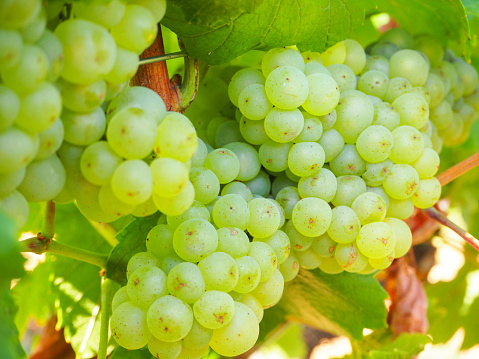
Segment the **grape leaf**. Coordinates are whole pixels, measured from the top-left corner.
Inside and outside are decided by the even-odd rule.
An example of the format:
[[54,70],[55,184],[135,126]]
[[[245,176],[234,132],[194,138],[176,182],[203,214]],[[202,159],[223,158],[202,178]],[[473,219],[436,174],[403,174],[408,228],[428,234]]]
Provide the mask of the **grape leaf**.
[[126,284],[126,270],[129,259],[135,254],[142,251],[146,251],[146,239],[148,232],[157,224],[159,213],[143,218],[137,218],[125,227],[117,236],[119,242],[111,252],[107,262],[106,277],[116,281],[122,285]]
[[297,321],[336,335],[345,335],[357,339],[362,339],[363,328],[378,329],[386,326],[387,310],[384,301],[387,297],[387,294],[376,279],[371,276],[346,273],[331,275],[326,274],[318,270],[309,271],[301,270],[297,277],[292,281],[286,284],[282,298],[278,305],[265,311],[265,319],[261,324],[261,339],[277,325],[287,320]]
[[23,350],[18,338],[19,336],[17,329],[14,323],[14,317],[16,309],[14,302],[9,291],[9,283],[4,283],[0,285],[0,358],[19,359],[27,358],[27,356]]
[[[99,342],[100,317],[99,313],[100,293],[100,268],[93,265],[65,257],[52,255],[51,276],[52,294],[54,298],[58,321],[57,326],[64,328],[65,340],[71,344],[77,355],[86,358],[92,357],[96,354]],[[55,222],[56,238],[59,242],[101,253],[108,253],[111,248],[104,240],[92,227],[73,204],[67,205],[58,205],[56,209]]]
[[441,41],[449,40],[449,43],[444,43],[458,52],[458,55],[462,55],[469,59],[472,47],[468,21],[464,7],[460,0],[429,0],[417,1],[412,4],[410,0],[377,0],[378,12],[387,12],[392,15],[399,25],[412,34],[429,34]]
[[[250,12],[244,10],[247,0],[241,2],[242,6],[233,11],[223,14],[221,9],[227,1],[209,2],[210,6],[198,7],[198,2],[194,0],[169,1],[168,9],[162,24],[174,31],[182,40],[190,56],[204,60],[213,65],[227,62],[252,49],[267,50],[276,47],[291,45],[298,45],[299,49],[303,51],[310,50],[321,51],[337,42],[347,38],[351,30],[362,24],[365,17],[366,10],[373,7],[375,1],[369,0],[320,0],[316,1],[302,0],[264,0],[258,5],[257,1],[249,1],[257,5],[249,7],[254,11]],[[192,7],[197,10],[192,17]],[[209,14],[217,14],[213,19]]]

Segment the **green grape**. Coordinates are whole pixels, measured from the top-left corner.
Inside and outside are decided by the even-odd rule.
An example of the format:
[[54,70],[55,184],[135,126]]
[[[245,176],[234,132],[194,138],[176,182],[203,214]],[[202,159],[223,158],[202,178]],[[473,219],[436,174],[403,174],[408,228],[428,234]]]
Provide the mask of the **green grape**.
[[279,192],[282,188],[296,185],[296,183],[292,181],[283,173],[275,178],[272,183],[271,190],[272,195],[275,197]]
[[284,287],[284,280],[282,274],[277,268],[269,279],[258,284],[258,286],[250,293],[260,302],[264,309],[271,307],[278,303],[282,296]]
[[216,143],[217,133],[220,126],[224,123],[229,121],[228,118],[224,117],[214,117],[214,118],[208,121],[207,128],[207,139],[212,145],[216,147]]
[[291,219],[292,212],[295,205],[300,199],[297,187],[293,186],[289,186],[284,188],[280,190],[276,197],[276,201],[282,206],[285,212],[285,219]]
[[18,60],[22,49],[23,41],[21,34],[18,31],[6,29],[0,29],[0,42],[2,43],[2,47],[0,50],[0,71],[8,68],[15,64]]
[[290,246],[295,252],[307,250],[312,244],[314,237],[302,235],[299,231],[294,227],[292,219],[285,224],[284,229],[290,241]]
[[184,260],[192,262],[197,262],[211,254],[216,250],[218,243],[218,236],[216,230],[213,225],[206,220],[199,218],[194,218],[186,221],[179,225],[176,229],[173,236],[173,246],[177,254]]
[[203,219],[209,221],[210,219],[210,213],[204,204],[198,201],[194,201],[191,206],[188,210],[181,214],[176,216],[172,216],[168,215],[167,218],[167,222],[173,232],[181,223],[182,223],[189,219],[198,218]]
[[394,130],[395,128],[399,126],[400,122],[400,116],[393,106],[386,102],[382,102],[374,105],[374,116],[373,120],[372,125],[380,125],[387,128],[390,131]]
[[210,329],[217,329],[226,325],[232,321],[235,314],[235,303],[229,294],[221,291],[209,290],[204,293],[201,298],[196,301],[193,306],[194,316],[198,323],[204,327]]
[[392,43],[396,45],[401,49],[406,49],[413,48],[414,41],[412,37],[404,29],[400,28],[392,28],[387,31],[380,36],[380,41],[384,41]]
[[18,229],[22,228],[26,224],[29,214],[29,208],[28,203],[24,196],[18,191],[14,190],[5,196],[0,198],[0,210],[12,219],[13,219]]
[[70,82],[80,84],[87,84],[97,81],[109,72],[112,68],[115,62],[116,54],[116,45],[114,39],[106,29],[98,25],[91,22],[79,19],[70,19],[61,23],[56,28],[54,33],[62,43],[64,54],[64,64],[61,74],[64,79]]
[[415,169],[419,175],[419,179],[425,179],[433,177],[437,172],[439,167],[440,159],[438,154],[434,150],[426,147],[421,155],[416,161],[411,164]]
[[373,105],[373,106],[379,103],[382,103],[382,100],[379,98],[375,96],[369,95],[367,95],[369,99]]
[[60,160],[56,155],[53,155],[44,159],[36,161],[27,166],[24,178],[18,189],[29,202],[38,202],[51,200],[55,196],[60,193],[65,183],[65,170]]
[[157,23],[161,21],[163,18],[166,11],[166,6],[167,2],[164,0],[129,0],[129,2],[127,3],[139,5],[144,7],[151,11],[151,12],[154,16]]
[[305,198],[297,202],[293,210],[292,217],[292,221],[294,226],[297,231],[306,236],[315,237],[325,233],[331,223],[332,215],[331,209],[327,202],[318,198],[311,197],[309,198]]
[[246,87],[252,84],[257,84],[264,85],[265,81],[265,77],[258,70],[250,68],[245,68],[247,69],[242,69],[235,73],[230,82],[228,86],[228,95],[232,103],[236,106],[238,106],[238,100],[241,93]]
[[216,226],[220,228],[223,227],[234,226],[239,228],[244,231],[248,225],[250,218],[250,212],[248,208],[248,204],[244,198],[239,195],[234,194],[230,194],[222,197],[216,202],[213,208],[212,216]]
[[376,55],[372,55],[372,56],[367,57],[365,66],[364,67],[362,71],[363,74],[371,70],[376,70],[381,71],[384,73],[389,77],[390,72],[389,61],[383,56]]
[[340,100],[336,108],[337,116],[337,120],[334,127],[343,137],[346,143],[355,143],[358,137],[362,131],[372,124],[374,116],[374,107],[366,95],[356,90],[353,90],[342,93]]
[[264,238],[271,235],[279,228],[280,222],[280,211],[273,203],[266,199],[262,198],[255,198],[248,203],[250,218],[247,227],[249,234],[255,237]]
[[239,142],[243,142],[244,140],[239,129],[239,124],[234,120],[230,120],[220,124],[218,128],[216,133],[214,142],[216,147],[223,147],[228,144],[233,143]]
[[118,218],[125,216],[131,213],[135,209],[135,205],[128,204],[121,201],[116,197],[112,190],[110,185],[108,184],[101,187],[98,197],[98,202],[100,207],[103,212],[109,215],[114,216]]
[[255,238],[255,239],[263,242],[269,245],[275,252],[277,259],[278,265],[282,264],[288,257],[290,253],[291,243],[290,245],[290,240],[288,236],[284,231],[278,230],[271,236],[264,238]]
[[430,107],[431,101],[431,95],[430,91],[426,88],[427,82],[426,83],[424,86],[419,86],[413,87],[412,93],[413,93],[419,96],[423,99],[424,99],[428,106]]
[[274,142],[285,143],[295,139],[301,132],[304,126],[304,118],[302,113],[297,109],[284,110],[284,109],[273,108],[267,115],[264,121],[264,128],[267,134]]
[[197,106],[204,109],[207,109],[215,107],[221,109],[229,101],[226,95],[227,91],[227,86],[226,82],[222,79],[218,77],[212,76],[207,76],[213,72],[210,72],[200,84],[198,90],[198,95],[196,98]]
[[100,106],[93,111],[88,113],[75,113],[64,108],[61,117],[64,127],[64,140],[76,145],[82,146],[86,146],[98,141],[104,134],[106,126],[106,120],[105,115]]
[[[387,128],[379,125],[372,125],[362,132],[357,139],[356,148],[362,158],[371,163],[377,163],[385,161],[391,154],[393,147],[393,136]],[[338,158],[342,155],[340,154]]]
[[161,258],[159,265],[160,269],[166,274],[168,275],[173,268],[177,265],[184,262],[180,257],[175,254],[177,253],[171,253]]
[[374,222],[379,222],[383,220],[386,216],[387,206],[382,197],[375,193],[367,191],[358,196],[352,203],[351,207],[357,215],[362,225]]
[[43,159],[48,157],[54,154],[58,150],[62,143],[64,135],[64,129],[62,121],[58,118],[51,126],[42,132],[38,133],[39,141],[39,147],[38,152],[35,159]]
[[391,228],[386,222],[377,222],[366,224],[362,226],[357,239],[357,245],[362,254],[370,258],[378,259],[386,256],[395,248],[396,241]]
[[136,217],[146,217],[151,215],[157,212],[158,210],[154,202],[152,197],[151,196],[148,200],[140,204],[135,207],[131,214]]
[[205,167],[206,167],[213,171],[218,178],[219,182],[223,184],[233,181],[238,175],[240,170],[240,163],[238,158],[234,152],[228,149],[224,148],[219,148],[209,153],[206,159],[205,163]]
[[153,191],[153,181],[150,169],[146,163],[140,160],[129,160],[120,164],[113,173],[111,180],[111,187],[118,199],[126,203],[134,205],[140,204],[149,199]]
[[301,55],[306,64],[311,63],[315,63],[322,64],[321,53],[317,52],[307,51],[303,52],[302,51]]
[[323,62],[324,66],[328,66],[332,64],[343,64],[346,59],[346,47],[344,43],[345,42],[337,42],[336,44],[331,47],[327,49],[321,54],[321,58]]
[[239,181],[248,181],[252,179],[257,176],[260,170],[261,166],[260,162],[258,158],[258,151],[248,144],[243,142],[234,142],[227,144],[223,147],[235,153],[239,161],[240,165],[240,170],[238,174],[235,179]]
[[315,142],[301,142],[293,145],[288,155],[288,166],[292,173],[298,176],[303,177],[310,176],[318,172],[324,164],[325,158],[325,153],[321,145]]
[[476,111],[478,111],[479,109],[479,86],[469,95],[464,97],[464,99],[465,103],[469,105]]
[[251,191],[244,183],[235,181],[228,184],[224,186],[221,192],[221,196],[224,196],[230,194],[234,194],[239,195],[245,199],[247,203],[248,202],[252,199],[253,199],[253,195]]
[[[166,157],[160,157],[162,158],[157,158],[150,164],[150,168],[153,179],[153,190],[159,195],[163,197],[170,198],[177,196],[185,187],[189,181],[189,172],[187,166],[178,160]],[[168,172],[168,176],[164,175]]]
[[302,130],[300,134],[293,140],[295,143],[300,142],[314,142],[318,141],[321,137],[323,133],[323,126],[321,122],[318,117],[311,115],[306,112],[303,112],[304,121],[304,125]]
[[202,273],[205,280],[207,290],[219,290],[224,292],[228,292],[234,289],[238,282],[239,274],[238,266],[233,257],[226,253],[222,252],[215,252],[206,257],[199,262],[198,266]]
[[80,166],[83,176],[90,182],[96,185],[104,185],[109,183],[115,170],[120,164],[122,160],[120,156],[117,155],[106,141],[99,141],[88,146],[83,152],[81,156]]
[[3,131],[10,127],[16,119],[20,109],[20,100],[16,93],[7,87],[0,85],[0,107],[3,109],[0,113],[0,131]]
[[[349,243],[355,240],[358,234],[361,227],[360,218],[358,218],[358,212],[346,206],[337,206],[332,211],[332,216],[331,223],[327,231],[327,232],[331,239],[332,239],[338,243],[345,244]],[[362,193],[358,198],[363,195]],[[385,207],[384,210],[385,213]]]
[[247,306],[254,312],[259,323],[263,320],[264,310],[262,305],[260,302],[254,295],[250,294],[245,294],[241,300],[239,302],[246,305]]
[[239,125],[241,134],[245,140],[249,143],[253,145],[260,145],[270,139],[266,133],[264,126],[264,120],[255,121],[242,117]]
[[243,257],[248,253],[250,244],[249,239],[245,232],[240,229],[236,227],[224,227],[217,230],[218,236],[218,242],[217,251],[226,253],[235,258]]
[[383,42],[379,42],[373,45],[371,49],[371,55],[382,56],[389,60],[393,54],[400,50],[400,48],[397,44],[387,41]]
[[358,274],[367,275],[373,274],[377,272],[378,270],[370,265],[369,260],[368,262],[364,269],[358,272]]
[[[353,175],[362,175],[366,170],[366,163],[361,156],[356,145],[346,144],[343,148],[341,152],[329,163],[331,170],[336,176]],[[365,141],[358,138],[358,145],[362,147]],[[372,127],[372,125],[365,130],[369,133],[368,129]],[[368,140],[367,135],[362,137]],[[366,151],[369,149],[367,147]]]
[[406,125],[411,126],[417,129],[422,129],[426,124],[428,120],[429,116],[429,108],[426,101],[421,96],[414,93],[406,93],[396,98],[392,104],[395,109],[400,115],[400,125]]
[[260,146],[258,153],[259,160],[262,165],[268,170],[274,172],[280,172],[285,170],[288,166],[288,154],[292,146],[292,143],[279,143],[272,140],[269,140]]
[[390,78],[389,83],[388,89],[384,97],[383,101],[388,102],[386,103],[391,103],[397,98],[403,94],[407,93],[411,93],[413,91],[411,83],[407,79],[400,77],[393,77],[395,78]]
[[352,69],[356,75],[360,74],[364,67],[366,63],[366,56],[365,52],[360,43],[354,40],[350,39],[343,40],[346,50],[346,57],[344,63],[346,65]]
[[394,164],[390,159],[385,160],[385,161],[377,163],[366,163],[366,172],[362,174],[362,178],[365,182],[367,186],[373,186],[371,187],[381,186],[389,174],[391,169]]
[[311,270],[318,268],[322,260],[323,259],[316,255],[314,251],[313,252],[311,248],[308,248],[307,250],[295,253],[299,264],[306,269]]
[[169,112],[162,120],[158,127],[158,132],[154,148],[155,153],[157,153],[159,157],[170,157],[178,160],[184,162],[190,159],[196,151],[197,145],[197,139],[196,132],[193,125],[191,123],[184,115],[174,112]]
[[335,257],[332,258],[323,258],[321,259],[321,263],[318,268],[323,272],[329,274],[338,274],[343,272],[344,270],[338,263]]
[[167,283],[167,279],[165,274],[162,270],[155,266],[143,266],[135,270],[128,278],[127,290],[128,296],[132,303],[138,306],[144,310],[146,310],[159,298],[168,294]]
[[152,355],[157,358],[168,359],[176,359],[179,355],[182,349],[182,345],[179,341],[173,342],[165,342],[160,340],[153,336],[151,336],[148,342],[148,349],[151,354]]
[[281,264],[279,269],[282,275],[285,282],[291,281],[292,280],[296,277],[299,271],[299,263],[295,255],[291,254],[290,254],[286,260],[286,261]]
[[158,339],[167,342],[175,342],[185,337],[191,329],[193,322],[193,314],[191,308],[181,300],[171,295],[165,295],[154,302],[150,307],[147,314],[147,321],[150,332]]
[[342,176],[337,178],[337,189],[335,197],[330,202],[335,206],[339,206],[341,205],[350,206],[356,197],[362,193],[366,192],[366,183],[361,177],[355,176]]
[[328,71],[324,65],[317,62],[309,62],[305,64],[305,68],[304,73],[307,77],[310,75],[319,73],[320,74],[324,74],[328,76],[331,76],[330,72]]
[[172,268],[168,274],[167,285],[169,293],[187,303],[193,303],[201,297],[205,291],[205,281],[201,271],[196,264],[186,262],[178,264]]
[[413,214],[414,210],[414,205],[411,199],[409,198],[402,200],[395,199],[391,197],[390,201],[386,215],[388,217],[398,218],[403,220],[409,218]]
[[218,196],[220,189],[220,185],[219,181],[217,177],[211,170],[204,167],[193,167],[190,171],[189,177],[191,182],[194,187],[194,195],[196,200],[204,204],[210,203]]
[[[318,237],[314,238],[313,243],[312,241],[311,247],[312,251],[318,256],[324,258],[333,258],[335,249],[338,243],[331,238],[327,232],[322,235]],[[334,208],[333,210],[333,217],[334,215]],[[339,206],[335,208],[340,208]]]
[[268,51],[263,57],[261,66],[263,75],[267,77],[277,68],[286,66],[295,68],[302,72],[304,71],[305,67],[305,62],[302,57],[300,52],[293,49],[283,48],[275,48]]
[[393,235],[393,238],[395,238],[394,257],[397,258],[401,257],[407,253],[411,247],[412,243],[412,234],[410,229],[408,225],[403,221],[399,219],[395,218],[387,218],[383,221],[391,227]]
[[[118,218],[118,216],[105,213],[101,208],[98,201],[100,187],[94,185],[90,183],[81,176],[79,177],[73,178],[69,185],[69,189],[72,196],[75,196],[77,207],[84,216],[93,221],[107,223],[112,222]],[[75,190],[71,190],[74,186]]]
[[107,87],[107,92],[105,97],[105,101],[102,105],[102,107],[106,110],[108,110],[108,106],[116,100],[118,95],[122,94],[125,89],[129,84],[129,82],[130,81],[119,84],[113,84],[107,81],[106,83]]
[[207,345],[199,349],[194,349],[183,346],[179,355],[176,359],[200,359],[204,357],[209,351],[211,346]]
[[198,139],[197,149],[191,160],[191,167],[199,167],[204,165],[208,152],[207,148],[204,142],[204,141],[199,138]]
[[381,197],[381,198],[384,202],[386,207],[386,209],[388,209],[390,204],[390,199],[388,195],[386,193],[382,186],[380,187],[367,187],[367,192],[371,192],[376,194]]
[[171,229],[168,225],[163,224],[159,224],[151,229],[147,236],[146,243],[146,247],[149,253],[153,254],[156,257],[161,259],[167,255],[174,253],[173,244],[173,233]]
[[369,258],[369,263],[373,268],[382,270],[387,268],[391,265],[394,260],[395,256],[395,254],[394,249],[392,252],[388,253],[385,257],[379,258]]
[[63,105],[71,111],[80,112],[90,112],[94,110],[104,102],[107,90],[106,82],[102,79],[86,85],[73,84],[66,81],[61,81],[62,91],[62,97]]
[[415,169],[411,166],[406,164],[396,164],[390,168],[390,172],[383,184],[384,189],[389,196],[396,199],[405,199],[411,197],[416,191],[418,187],[419,182],[419,178],[417,173]]
[[317,116],[323,116],[331,112],[335,108],[339,101],[340,95],[339,87],[335,80],[331,76],[323,74],[313,74],[306,77],[309,85],[309,93],[303,102],[302,105],[305,110],[310,113]]
[[234,302],[235,312],[233,320],[226,325],[214,331],[210,344],[212,349],[219,354],[223,356],[237,356],[247,351],[252,348],[258,339],[259,331],[258,319],[253,310],[252,310],[245,304],[238,302]]
[[121,346],[129,350],[140,349],[146,345],[151,336],[147,323],[147,314],[141,309],[130,302],[126,302],[121,304],[114,310],[110,319],[110,327],[112,335],[117,343]]
[[238,270],[238,281],[234,288],[234,291],[240,293],[248,293],[252,291],[257,287],[260,282],[261,276],[261,269],[259,264],[252,257],[248,256],[243,256],[236,259]]
[[260,282],[263,282],[267,280],[272,276],[278,265],[277,261],[277,257],[275,252],[267,243],[255,241],[250,244],[250,248],[248,252],[248,256],[252,258],[259,264],[260,270],[261,275]]
[[478,78],[478,74],[474,67],[461,58],[459,58],[457,62],[456,60],[453,64],[459,76],[460,80],[464,85],[463,96],[467,96],[473,93],[477,86],[479,81]]
[[114,26],[120,21],[123,16],[125,12],[125,4],[120,0],[111,0],[105,3],[101,2],[89,2],[85,3],[81,2],[75,3],[73,5],[73,9],[78,17],[84,19],[91,21],[100,25],[106,28],[110,28]]
[[26,167],[22,167],[17,171],[5,174],[0,174],[0,198],[5,196],[14,191],[22,182],[25,176],[26,171]]
[[23,38],[24,42],[29,43],[35,43],[41,36],[45,30],[47,23],[47,16],[45,8],[42,7],[33,19],[25,26],[20,30],[20,32]]
[[213,330],[205,327],[198,323],[198,321],[194,318],[192,327],[190,331],[181,341],[182,346],[191,349],[200,349],[208,345],[208,344],[211,339],[213,332]]
[[334,129],[329,129],[324,132],[318,142],[324,150],[325,154],[325,162],[330,162],[336,158],[340,154],[344,147],[344,140],[340,133]]
[[3,69],[0,68],[0,73],[2,77],[3,85],[8,87],[19,95],[25,95],[38,89],[39,87],[47,77],[49,68],[49,61],[44,51],[40,47],[32,45],[26,44],[22,46],[22,48],[18,60],[13,64],[7,68]]
[[419,208],[426,208],[431,207],[436,204],[440,197],[442,188],[440,182],[434,176],[433,178],[420,180],[416,190],[412,196],[411,199],[414,205]]
[[345,92],[349,90],[355,90],[357,83],[356,77],[353,71],[347,66],[341,63],[342,64],[338,63],[327,66],[327,69],[336,83],[338,88],[341,93]]
[[439,104],[446,94],[446,89],[443,81],[441,77],[434,73],[430,73],[424,86],[426,90],[430,95],[430,104],[429,102],[430,107],[434,107]]
[[118,306],[124,303],[129,301],[129,299],[127,291],[127,286],[125,285],[116,291],[112,299],[111,308],[112,312],[114,312]]
[[334,125],[337,120],[337,115],[336,110],[334,110],[329,113],[323,116],[320,116],[319,118],[323,126],[323,130],[325,131],[331,129]]
[[389,84],[389,79],[388,75],[383,72],[379,70],[371,70],[362,74],[358,82],[358,90],[364,92],[365,94],[375,96],[381,99],[383,99],[386,94]]
[[406,49],[396,52],[390,59],[390,77],[399,77],[407,79],[411,84],[413,86],[422,86],[426,82],[428,74],[428,65],[425,59],[417,51]]
[[159,263],[159,259],[154,256],[150,253],[146,252],[139,252],[135,254],[129,259],[127,266],[127,270],[126,273],[128,279],[134,271],[135,272],[138,268],[152,266],[157,266]]
[[156,37],[157,33],[157,23],[152,13],[147,9],[141,6],[133,5],[127,5],[124,15],[121,19],[120,22],[111,28],[111,33],[116,42],[120,47],[138,54],[142,53],[147,48],[152,44]]
[[239,96],[238,101],[238,106],[242,114],[246,117],[252,120],[259,120],[264,118],[271,109],[273,105],[268,98],[265,90],[265,86],[255,83],[247,86],[242,90]]
[[346,271],[355,273],[359,272],[365,268],[368,263],[368,258],[361,253],[358,248],[356,242],[352,242],[347,244],[338,244],[335,251],[335,258],[339,266],[340,266]]
[[400,126],[392,131],[393,141],[393,148],[390,157],[389,157],[393,162],[403,164],[408,164],[417,160],[422,154],[424,147],[424,142],[422,134],[415,128],[410,126]]

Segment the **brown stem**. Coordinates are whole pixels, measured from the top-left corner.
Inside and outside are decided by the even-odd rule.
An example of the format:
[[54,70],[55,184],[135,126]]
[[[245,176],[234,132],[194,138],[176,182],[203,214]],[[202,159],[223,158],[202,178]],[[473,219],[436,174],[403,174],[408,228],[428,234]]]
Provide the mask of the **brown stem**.
[[474,237],[466,231],[456,224],[447,218],[447,216],[442,213],[435,208],[434,207],[431,207],[423,210],[423,212],[431,218],[437,221],[441,224],[451,229],[460,236],[475,249],[479,252],[479,241]]
[[[136,74],[131,80],[131,84],[135,86],[142,86],[150,88],[161,96],[165,104],[168,111],[179,111],[179,97],[176,85],[170,82],[168,72],[166,61],[158,61],[140,66]],[[141,59],[164,55],[165,53],[163,40],[162,36],[161,25],[158,23],[158,34],[153,44],[143,52],[140,56]]]
[[444,186],[465,173],[478,166],[479,166],[479,153],[476,153],[463,161],[452,167],[443,172],[436,177],[438,179],[442,186]]

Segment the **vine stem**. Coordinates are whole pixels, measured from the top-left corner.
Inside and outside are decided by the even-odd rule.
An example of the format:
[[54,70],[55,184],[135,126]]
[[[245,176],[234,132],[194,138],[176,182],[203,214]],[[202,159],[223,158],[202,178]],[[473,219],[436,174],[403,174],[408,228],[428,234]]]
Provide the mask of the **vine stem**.
[[467,172],[478,166],[479,166],[479,152],[473,155],[438,175],[435,177],[438,179],[442,186],[446,185]]
[[139,62],[140,66],[153,63],[155,62],[164,61],[177,58],[186,57],[188,56],[186,52],[184,51],[178,51],[180,52],[175,52],[173,53],[155,56],[147,58],[142,58]]
[[100,339],[97,359],[106,359],[107,355],[109,331],[109,320],[111,313],[111,303],[113,295],[113,283],[110,279],[103,277],[101,285],[101,312],[100,335]]
[[55,204],[54,202],[50,200],[50,201],[46,202],[43,209],[44,214],[41,235],[47,239],[51,239],[54,237],[55,231],[54,227],[55,213]]
[[474,237],[462,228],[447,218],[447,216],[442,213],[434,207],[429,207],[431,208],[423,209],[423,211],[426,215],[435,220],[441,224],[451,229],[461,237],[475,249],[479,252],[479,240]]
[[46,238],[42,235],[30,238],[19,242],[21,252],[30,252],[38,254],[49,253],[61,255],[67,257],[88,263],[95,265],[101,268],[106,268],[106,265],[108,257],[107,255],[94,252],[71,246]]

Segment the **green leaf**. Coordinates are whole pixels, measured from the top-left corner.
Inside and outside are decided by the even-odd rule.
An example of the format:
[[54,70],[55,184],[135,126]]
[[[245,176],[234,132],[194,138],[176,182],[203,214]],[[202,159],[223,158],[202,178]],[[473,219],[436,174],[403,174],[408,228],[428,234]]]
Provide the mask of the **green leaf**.
[[159,215],[158,213],[148,217],[138,218],[126,226],[117,236],[119,242],[111,252],[107,262],[106,277],[116,281],[122,285],[126,284],[126,270],[129,259],[135,254],[142,251],[146,251],[146,238],[148,233],[157,223]]
[[423,351],[426,344],[430,343],[431,339],[426,335],[418,333],[402,333],[401,335],[391,342],[381,346],[380,348],[370,350],[367,358],[374,359],[409,359]]
[[[100,295],[100,270],[96,266],[65,257],[52,255],[52,270],[51,277],[52,289],[58,320],[57,325],[64,328],[65,340],[71,344],[78,356],[89,358],[96,354],[99,342],[100,317],[99,313]],[[104,240],[92,227],[73,204],[59,205],[56,208],[55,225],[56,233],[55,237],[59,242],[101,253],[108,253],[111,248]]]
[[2,284],[0,287],[0,358],[11,359],[22,359],[27,357],[19,341],[19,334],[14,323],[14,317],[16,309],[14,302],[9,291],[9,284]]
[[387,12],[405,29],[413,35],[420,34],[428,34],[432,35],[440,41],[449,40],[449,44],[444,43],[444,45],[448,45],[468,58],[471,52],[471,41],[468,22],[465,10],[461,0],[428,0],[416,1],[412,4],[410,0],[377,0],[378,12]]
[[[297,45],[301,51],[311,50],[321,51],[337,42],[347,38],[351,30],[357,27],[363,23],[366,11],[374,6],[374,0],[320,0],[316,1],[302,0],[263,0],[257,7],[258,1],[248,1],[255,6],[249,6],[255,11],[247,12],[246,7],[247,0],[240,1],[242,5],[225,13],[222,12],[228,1],[209,1],[210,6],[202,6],[198,8],[198,2],[194,0],[177,0],[168,2],[167,14],[161,23],[174,31],[182,40],[190,56],[205,60],[211,65],[225,63],[252,49],[267,50],[276,47],[291,45]],[[191,9],[195,9],[194,16]]]
[[1,211],[0,212],[0,227],[1,231],[0,240],[0,285],[10,284],[11,279],[21,277],[24,273],[24,268],[23,266],[25,259],[20,253],[16,236],[16,227],[14,222]]
[[113,359],[152,359],[153,357],[150,353],[148,349],[144,348],[137,350],[131,350],[131,351],[121,347],[116,347],[113,351],[110,357],[108,358]]
[[273,329],[277,325],[287,320],[294,320],[336,335],[345,335],[357,339],[362,339],[363,328],[378,329],[386,326],[387,312],[384,301],[388,296],[377,280],[371,276],[347,273],[329,275],[317,270],[310,271],[301,270],[297,277],[292,281],[286,284],[283,296],[279,304],[265,312],[265,319],[262,323],[261,330],[265,332],[261,338]]

